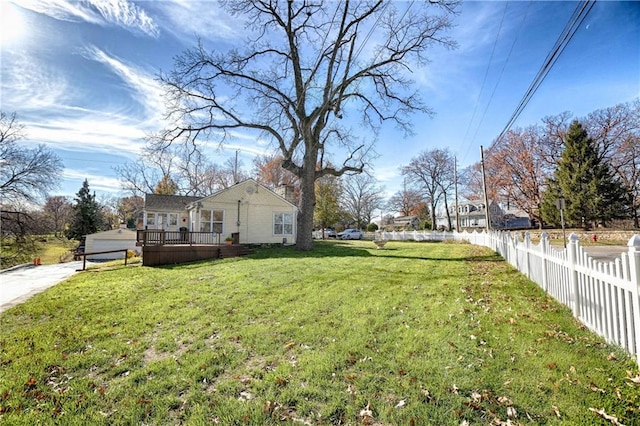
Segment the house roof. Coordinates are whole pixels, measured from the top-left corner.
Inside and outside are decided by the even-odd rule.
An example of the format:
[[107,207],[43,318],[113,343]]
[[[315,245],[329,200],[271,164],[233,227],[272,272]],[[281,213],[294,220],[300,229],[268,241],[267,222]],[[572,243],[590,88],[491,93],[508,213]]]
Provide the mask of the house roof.
[[253,178],[248,178],[227,188],[222,189],[206,197],[200,198],[197,200],[202,200],[207,199],[212,200],[221,195],[228,192],[240,190],[243,191],[241,188],[251,187],[252,189],[250,193],[253,193],[253,189],[257,190],[258,189],[266,191],[273,196],[287,204],[291,205],[292,207],[296,207],[296,206],[274,191],[267,187],[259,183]]
[[169,195],[149,194],[145,194],[145,210],[161,210],[165,211],[178,210],[185,210],[186,206],[191,203],[202,199],[202,197],[191,196]]

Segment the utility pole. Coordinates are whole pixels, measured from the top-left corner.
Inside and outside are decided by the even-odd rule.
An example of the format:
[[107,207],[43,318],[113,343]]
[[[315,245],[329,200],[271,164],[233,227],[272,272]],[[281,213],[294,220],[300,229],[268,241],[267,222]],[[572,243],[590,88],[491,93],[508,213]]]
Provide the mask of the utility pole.
[[483,147],[481,144],[480,148],[481,156],[481,165],[482,181],[484,197],[485,207],[485,213],[486,229],[488,232],[491,228],[490,215],[488,199],[486,184],[486,180],[484,162],[484,158]]
[[456,232],[460,232],[459,224],[458,205],[458,194],[457,183],[458,185],[457,176],[457,157],[454,157],[454,184],[455,206],[455,228]]

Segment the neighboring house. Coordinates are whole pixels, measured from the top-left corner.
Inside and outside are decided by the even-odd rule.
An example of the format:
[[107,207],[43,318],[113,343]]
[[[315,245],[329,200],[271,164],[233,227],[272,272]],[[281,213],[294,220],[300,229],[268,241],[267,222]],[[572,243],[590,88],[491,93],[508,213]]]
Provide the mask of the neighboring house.
[[[137,251],[140,249],[136,247],[136,231],[127,229],[124,224],[120,228],[92,234],[86,235],[84,253],[92,253],[119,250],[128,250]],[[87,260],[111,260],[124,258],[124,252],[117,252],[115,253],[105,253],[86,256]]]
[[502,210],[503,214],[500,220],[493,221],[494,228],[499,229],[513,229],[511,230],[520,229],[526,229],[531,228],[533,224],[528,214],[522,210],[514,208],[508,208]]
[[221,241],[228,237],[233,237],[235,242],[240,244],[255,243],[278,243],[295,242],[297,207],[278,194],[252,179],[248,179],[207,197],[194,197],[147,194],[145,198],[145,207],[141,229],[161,229],[167,231],[179,231],[181,227],[192,232],[213,233],[219,235]]
[[415,230],[419,228],[420,224],[419,218],[415,214],[410,216],[401,216],[393,218],[393,225],[394,229],[409,230]]
[[[524,212],[517,210],[512,210],[505,211],[497,204],[492,201],[489,205],[489,212],[492,229],[520,229],[530,227],[531,223],[528,217]],[[484,201],[469,201],[468,202],[458,203],[458,219],[461,229],[477,228],[481,229],[486,228],[486,213]],[[437,217],[436,222],[438,229],[448,227],[447,219],[443,212]],[[450,214],[453,228],[455,228],[455,205],[450,207]]]

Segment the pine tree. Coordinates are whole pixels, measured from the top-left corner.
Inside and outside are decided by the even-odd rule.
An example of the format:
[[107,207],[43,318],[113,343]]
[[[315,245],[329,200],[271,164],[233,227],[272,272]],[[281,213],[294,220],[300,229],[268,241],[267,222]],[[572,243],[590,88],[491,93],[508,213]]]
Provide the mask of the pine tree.
[[564,148],[553,176],[544,195],[542,210],[544,220],[551,223],[559,224],[559,213],[556,206],[556,201],[560,196],[564,197],[566,209],[564,213],[565,220],[569,226],[588,228],[593,225],[604,224],[614,218],[624,217],[627,212],[627,192],[622,184],[614,178],[609,166],[600,156],[596,145],[579,122],[575,120],[571,125],[565,137]]
[[70,226],[66,233],[67,238],[72,239],[80,239],[85,236],[96,232],[102,229],[103,220],[100,211],[100,205],[95,201],[95,196],[90,193],[88,181],[85,179],[82,186],[74,199],[75,203],[73,206],[73,215]]

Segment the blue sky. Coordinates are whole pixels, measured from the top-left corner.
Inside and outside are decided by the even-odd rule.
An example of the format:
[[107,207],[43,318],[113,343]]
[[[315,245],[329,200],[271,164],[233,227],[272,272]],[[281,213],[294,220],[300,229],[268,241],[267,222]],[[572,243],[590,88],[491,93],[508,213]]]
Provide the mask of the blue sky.
[[[243,40],[243,24],[221,11],[216,3],[181,0],[137,1],[0,0],[0,108],[6,113],[16,112],[27,131],[26,146],[44,143],[60,156],[66,168],[57,195],[75,195],[86,177],[92,190],[111,197],[123,195],[113,167],[135,159],[144,144],[144,135],[163,128],[162,90],[155,78],[160,71],[171,71],[174,56],[195,44],[198,35],[208,47],[224,50]],[[456,50],[434,49],[429,55],[431,62],[426,68],[413,70],[417,86],[436,116],[413,116],[415,136],[405,138],[390,124],[377,135],[375,174],[389,195],[402,188],[398,168],[424,149],[448,147],[457,157],[461,168],[479,160],[479,145],[487,146],[500,134],[578,4],[572,1],[489,1],[465,1],[449,35],[460,45]],[[515,124],[516,128],[538,123],[542,117],[569,111],[579,118],[592,111],[635,99],[640,93],[640,2],[623,2],[599,0]],[[239,138],[221,150],[208,153],[213,161],[222,164],[239,150],[241,161],[249,169],[255,156],[266,149],[251,138]],[[410,4],[396,2],[400,9]]]

